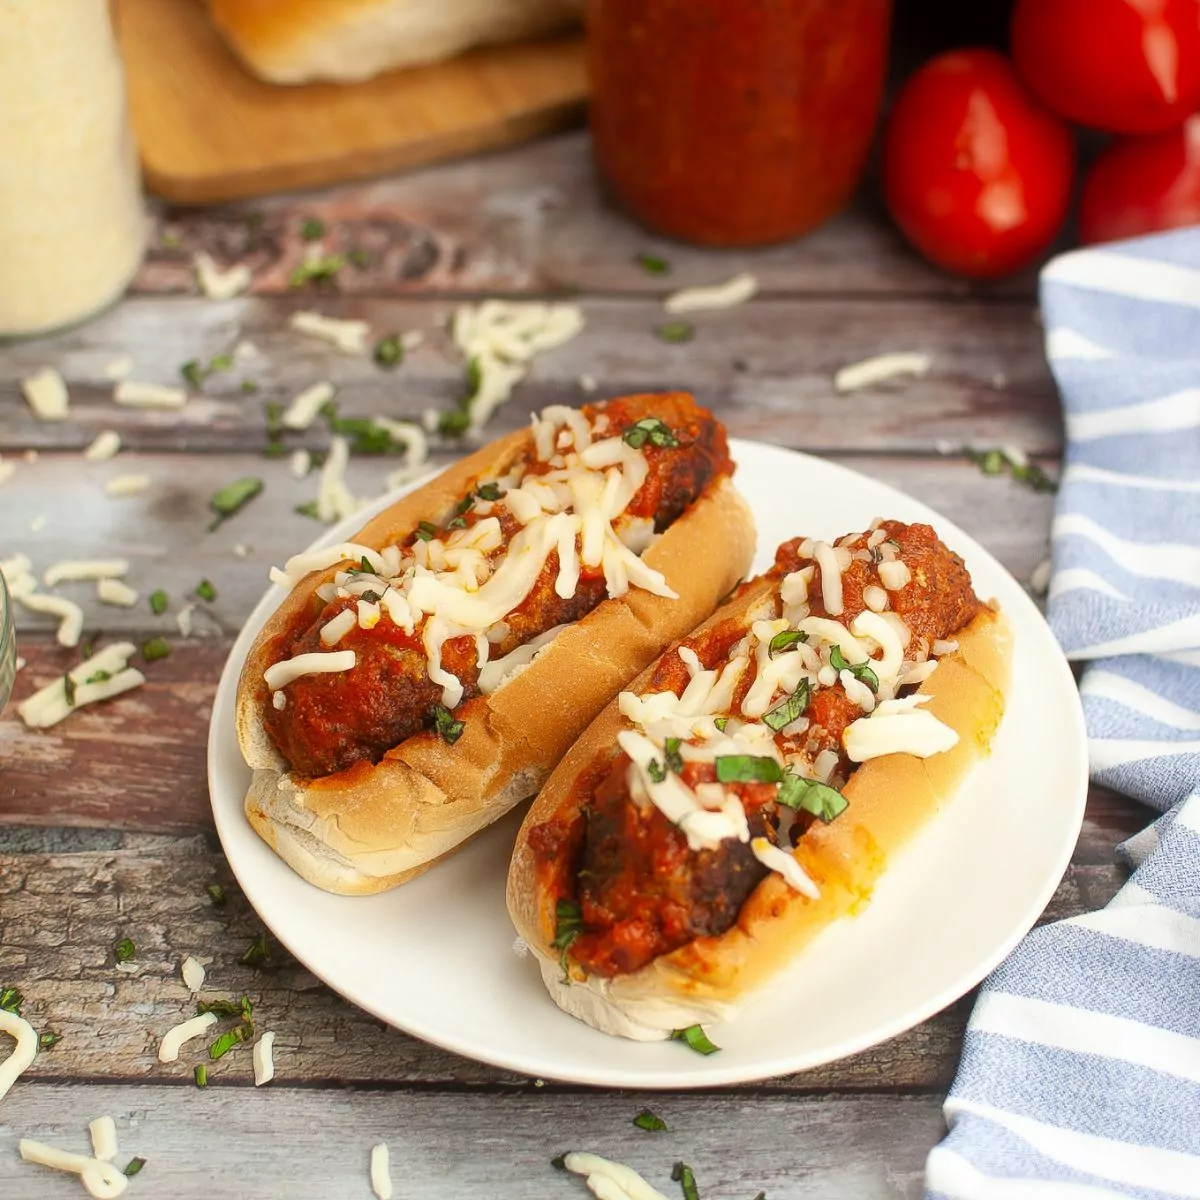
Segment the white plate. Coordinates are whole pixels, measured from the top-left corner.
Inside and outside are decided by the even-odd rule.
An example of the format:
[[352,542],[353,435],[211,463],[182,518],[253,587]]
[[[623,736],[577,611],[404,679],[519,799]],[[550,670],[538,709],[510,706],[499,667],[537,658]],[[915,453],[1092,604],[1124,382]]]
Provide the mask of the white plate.
[[[749,1081],[809,1068],[859,1051],[921,1022],[965,993],[998,964],[1041,914],[1067,867],[1080,829],[1087,789],[1086,742],[1078,694],[1065,660],[1037,609],[1010,575],[967,535],[914,499],[827,461],[754,443],[736,442],[737,480],[760,526],[756,571],[771,563],[776,545],[799,534],[830,538],[865,527],[877,516],[930,523],[965,558],[979,594],[999,599],[1016,635],[1013,694],[991,757],[975,771],[947,811],[888,869],[867,911],[818,939],[793,971],[735,1021],[709,1027],[722,1052],[704,1058],[679,1043],[640,1044],[602,1035],[556,1009],[542,987],[534,961],[518,957],[504,899],[507,864],[520,814],[513,814],[431,872],[394,892],[370,898],[333,897],[305,883],[262,843],[242,815],[248,776],[236,743],[233,711],[236,681],[251,640],[283,595],[273,587],[254,611],[231,652],[215,702],[209,740],[210,788],[218,832],[236,878],[264,921],[297,958],[346,998],[388,1023],[452,1051],[538,1078],[616,1087],[685,1088]],[[343,540],[392,498],[326,534],[315,546]]]

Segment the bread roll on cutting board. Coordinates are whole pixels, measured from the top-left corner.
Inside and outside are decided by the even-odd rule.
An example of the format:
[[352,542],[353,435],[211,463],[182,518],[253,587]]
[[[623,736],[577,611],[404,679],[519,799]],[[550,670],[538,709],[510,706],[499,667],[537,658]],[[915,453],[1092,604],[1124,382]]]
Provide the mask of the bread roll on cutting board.
[[319,80],[339,82],[361,81],[393,68],[418,66],[446,59],[471,47],[547,35],[579,21],[581,0],[209,0],[211,15],[218,29],[250,70],[268,82],[290,84]]

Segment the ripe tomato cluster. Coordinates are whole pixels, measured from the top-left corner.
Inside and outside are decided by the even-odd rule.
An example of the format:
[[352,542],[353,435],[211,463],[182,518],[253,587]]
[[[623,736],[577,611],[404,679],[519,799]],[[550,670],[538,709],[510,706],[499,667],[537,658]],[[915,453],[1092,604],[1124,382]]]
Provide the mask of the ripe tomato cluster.
[[1101,242],[1200,222],[1200,0],[1016,0],[1011,25],[1011,58],[987,49],[966,49],[939,55],[917,71],[898,93],[884,132],[882,173],[885,202],[901,231],[932,263],[973,278],[994,278],[1020,270],[1043,254],[1060,230],[1069,211],[1075,179],[1075,145],[1068,121],[1116,135],[1083,177],[1078,225],[1083,243]]

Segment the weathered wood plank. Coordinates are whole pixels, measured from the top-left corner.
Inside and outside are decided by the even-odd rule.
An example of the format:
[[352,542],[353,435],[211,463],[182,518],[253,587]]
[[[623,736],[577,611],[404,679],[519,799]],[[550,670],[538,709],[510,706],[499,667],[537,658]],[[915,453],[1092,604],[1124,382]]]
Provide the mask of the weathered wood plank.
[[[1034,453],[1056,453],[1061,441],[1060,411],[1028,303],[767,298],[733,310],[696,315],[694,341],[678,345],[664,344],[652,331],[664,321],[663,309],[650,299],[583,299],[588,325],[574,341],[541,356],[494,423],[493,434],[527,424],[529,413],[550,403],[578,403],[587,398],[578,381],[590,375],[602,396],[672,387],[691,389],[726,420],[734,434],[789,446],[826,451],[932,452],[942,444],[1017,444]],[[132,299],[80,329],[7,348],[0,369],[0,451],[83,448],[103,428],[116,428],[132,450],[231,450],[265,446],[264,401],[285,400],[317,379],[328,378],[338,387],[344,412],[417,418],[429,407],[447,408],[464,389],[464,365],[447,332],[452,302],[354,297],[238,299],[220,303],[181,297]],[[181,364],[229,352],[241,339],[250,339],[262,356],[212,377],[181,412],[133,411],[115,406],[103,369],[119,355],[133,356],[137,378],[179,385]],[[395,331],[421,330],[425,340],[396,371],[382,371],[369,356],[347,357],[286,327],[291,311],[314,306],[330,314],[368,320],[379,336]],[[922,380],[892,380],[847,396],[834,393],[832,375],[843,365],[890,350],[923,350],[933,355],[933,371]],[[71,386],[73,416],[66,422],[38,423],[20,397],[17,380],[48,364],[56,365]],[[315,430],[298,443],[318,444],[324,434]],[[247,379],[261,388],[249,397],[240,388]]]
[[[283,1080],[309,1083],[518,1083],[522,1077],[461,1059],[391,1030],[340,999],[280,949],[278,970],[257,973],[236,961],[262,927],[232,880],[223,857],[203,838],[133,840],[128,848],[68,853],[0,854],[0,986],[17,986],[27,995],[26,1014],[38,1026],[63,1032],[63,1042],[34,1063],[33,1078],[181,1080],[185,1068],[159,1065],[155,1052],[159,1035],[191,1011],[192,1002],[177,975],[181,957],[192,953],[208,967],[206,994],[250,994],[262,1027],[276,1029],[286,1050],[279,1069]],[[836,1088],[908,1090],[948,1087],[956,1064],[969,1001],[964,1001],[906,1034],[845,1061],[757,1086],[814,1092]],[[1052,921],[1106,904],[1125,878],[1110,855],[1102,863],[1072,866],[1043,917]],[[137,945],[137,973],[117,972],[111,946],[126,935]],[[216,1072],[244,1083],[249,1076],[249,1061],[234,1056]],[[225,908],[213,908],[204,891],[213,881],[222,883],[230,898]],[[185,781],[203,785],[201,776],[159,779],[162,794],[176,794]],[[1110,819],[1098,810],[1091,834],[1097,841]]]
[[[192,212],[166,211],[161,222],[169,244],[154,247],[136,282],[138,290],[160,293],[192,290],[191,256],[202,248],[224,262],[244,261],[254,270],[256,291],[287,292],[290,273],[305,255],[299,227],[306,216],[325,223],[325,251],[349,256],[358,249],[367,256],[366,266],[348,265],[338,275],[338,287],[349,293],[378,295],[420,292],[611,292],[659,294],[678,286],[720,280],[746,268],[755,272],[765,293],[822,295],[848,293],[960,296],[1035,293],[1032,271],[999,285],[976,286],[933,269],[907,247],[891,225],[869,180],[849,211],[806,238],[765,249],[743,252],[702,250],[653,236],[613,208],[594,172],[586,133],[577,131],[497,153],[367,183]],[[666,258],[673,269],[665,276],[648,275],[634,260],[644,250]]]
[[323,1092],[289,1089],[278,1082],[259,1092],[211,1086],[203,1096],[177,1087],[21,1086],[19,1109],[0,1130],[0,1191],[10,1200],[73,1200],[81,1194],[77,1180],[20,1162],[14,1149],[18,1136],[30,1136],[83,1153],[88,1147],[86,1123],[103,1112],[115,1116],[122,1165],[135,1154],[148,1161],[127,1195],[170,1196],[180,1200],[274,1200],[283,1195],[367,1197],[370,1148],[376,1141],[388,1142],[397,1195],[453,1200],[463,1197],[503,1196],[508,1200],[570,1200],[588,1195],[581,1179],[554,1171],[550,1157],[571,1148],[587,1149],[631,1165],[668,1196],[678,1193],[669,1176],[675,1160],[692,1165],[704,1200],[747,1200],[762,1189],[774,1200],[918,1200],[925,1156],[944,1133],[938,1098],[792,1098],[725,1095],[652,1097],[652,1108],[667,1122],[669,1133],[645,1134],[630,1124],[647,1098],[620,1094],[432,1094],[407,1091]]

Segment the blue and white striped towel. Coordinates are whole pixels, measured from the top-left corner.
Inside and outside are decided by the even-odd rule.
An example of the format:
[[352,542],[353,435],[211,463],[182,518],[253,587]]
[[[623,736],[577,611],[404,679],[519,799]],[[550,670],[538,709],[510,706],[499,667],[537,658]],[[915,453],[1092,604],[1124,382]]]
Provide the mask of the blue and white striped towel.
[[987,981],[969,1023],[960,1068],[944,1108],[950,1134],[927,1158],[927,1200],[1109,1200],[1113,1197],[1200,1197],[1200,232],[1181,232],[1061,256],[1041,276],[1046,348],[1063,399],[1068,446],[1054,525],[1049,620],[1068,657],[1088,662],[1081,682],[1093,778],[1166,814],[1120,848],[1134,875],[1106,909],[1035,930]]

